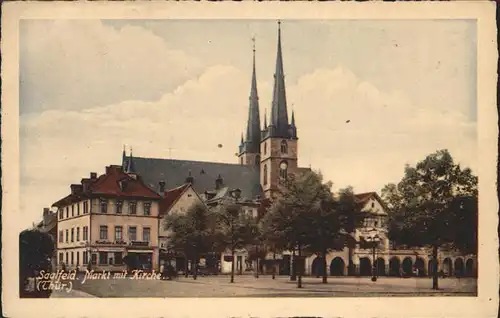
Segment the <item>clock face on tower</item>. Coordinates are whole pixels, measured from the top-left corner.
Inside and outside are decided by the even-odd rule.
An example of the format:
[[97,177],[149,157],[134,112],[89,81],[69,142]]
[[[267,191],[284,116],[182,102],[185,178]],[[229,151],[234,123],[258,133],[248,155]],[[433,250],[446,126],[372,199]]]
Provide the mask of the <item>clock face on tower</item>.
[[287,163],[286,162],[282,162],[280,165],[280,169],[285,170],[287,169]]

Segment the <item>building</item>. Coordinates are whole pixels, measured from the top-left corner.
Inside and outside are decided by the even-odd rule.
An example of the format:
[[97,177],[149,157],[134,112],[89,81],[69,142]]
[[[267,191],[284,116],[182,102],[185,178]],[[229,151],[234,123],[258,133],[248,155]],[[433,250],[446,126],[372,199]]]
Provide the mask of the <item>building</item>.
[[107,166],[104,174],[98,177],[96,172],[90,173],[90,178],[83,178],[80,184],[72,184],[70,194],[54,203],[53,207],[57,208],[58,220],[57,225],[57,249],[59,266],[68,269],[80,269],[89,268],[101,270],[118,271],[134,268],[156,268],[158,257],[158,218],[160,195],[148,188],[134,171],[131,163],[125,171],[119,166]]
[[[289,116],[286,94],[285,76],[283,64],[281,26],[278,22],[277,50],[272,101],[270,117],[264,114],[263,127],[261,123],[255,59],[255,47],[253,51],[253,63],[249,98],[247,126],[238,147],[238,163],[223,163],[141,157],[127,156],[124,150],[122,157],[122,168],[133,165],[136,172],[144,178],[144,184],[159,193],[161,185],[167,188],[174,189],[188,182],[209,206],[215,206],[220,202],[227,199],[232,190],[237,189],[241,191],[240,203],[245,209],[254,211],[257,204],[272,198],[281,180],[291,174],[304,172],[310,168],[301,168],[299,164],[298,135],[294,112]],[[346,275],[350,258],[357,275],[369,275],[375,262],[380,275],[403,275],[418,269],[420,273],[427,273],[433,262],[429,258],[430,252],[425,249],[393,249],[387,237],[387,230],[385,224],[387,215],[383,202],[375,192],[356,195],[370,213],[365,225],[354,233],[355,239],[360,240],[376,234],[381,241],[375,257],[370,249],[355,248],[351,251],[347,248],[339,252],[333,252],[326,256],[330,275]],[[476,273],[477,263],[474,256],[461,256],[450,251],[440,251],[439,270],[452,274],[454,267],[467,274]],[[291,254],[286,252],[278,256],[280,265],[278,273],[287,275],[290,271]],[[316,255],[311,255],[304,260],[304,267],[308,275],[317,271],[318,261]],[[245,250],[238,254],[237,272],[244,272]]]
[[[356,275],[363,276],[371,276],[374,268],[377,276],[428,276],[432,274],[433,261],[431,257],[432,251],[428,248],[401,248],[393,245],[388,238],[386,207],[384,203],[376,192],[370,192],[355,195],[364,206],[363,210],[369,212],[362,227],[358,228],[354,234],[357,242],[364,241],[370,241],[373,236],[377,237],[378,243],[374,253],[373,248],[364,248],[358,245],[352,250],[352,260]],[[477,255],[465,255],[453,250],[439,249],[438,254],[438,271],[449,276],[477,276]],[[346,246],[343,250],[329,253],[326,258],[328,274],[334,276],[344,276],[348,274],[349,250]],[[315,255],[309,255],[305,260],[305,270],[307,274],[317,275],[322,274],[321,264],[322,258]]]
[[233,189],[240,189],[242,199],[257,200],[271,197],[273,192],[277,189],[280,178],[284,178],[291,173],[297,173],[309,168],[298,168],[298,137],[294,113],[289,117],[287,105],[281,41],[281,27],[278,31],[277,53],[272,104],[269,125],[265,114],[263,129],[260,119],[255,60],[255,48],[253,52],[253,66],[250,89],[246,134],[242,136],[238,151],[238,163],[223,163],[168,159],[150,158],[127,156],[124,150],[122,157],[122,166],[126,167],[132,160],[136,172],[143,177],[146,184],[155,191],[159,191],[159,183],[164,182],[167,189],[176,188],[185,183],[191,183],[195,191],[200,194],[226,187]]
[[170,232],[166,227],[166,223],[165,219],[167,215],[178,214],[184,214],[192,207],[198,204],[202,205],[204,204],[202,199],[194,190],[190,183],[186,183],[179,187],[165,191],[164,187],[165,183],[160,181],[160,193],[162,196],[160,203],[160,209],[158,221],[158,231],[160,248],[159,257],[159,264],[169,262],[178,271],[185,271],[189,264],[183,255],[178,255],[174,252],[169,250],[168,239]]

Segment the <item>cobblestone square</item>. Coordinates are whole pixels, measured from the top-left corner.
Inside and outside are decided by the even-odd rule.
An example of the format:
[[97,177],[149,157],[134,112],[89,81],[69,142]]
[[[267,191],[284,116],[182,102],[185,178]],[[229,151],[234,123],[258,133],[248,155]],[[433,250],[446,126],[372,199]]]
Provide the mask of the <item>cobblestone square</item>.
[[[74,286],[75,290],[99,297],[356,297],[407,296],[477,296],[477,279],[471,278],[452,278],[440,279],[438,291],[432,290],[432,280],[428,278],[395,278],[383,277],[374,282],[368,277],[329,277],[327,285],[322,283],[321,278],[303,277],[303,287],[299,289],[296,282],[285,276],[280,276],[273,280],[270,276],[262,276],[258,278],[248,275],[234,277],[236,282],[230,283],[230,276],[221,276],[199,277],[195,280],[191,277],[187,278],[183,277],[172,280],[138,280],[126,279],[98,280],[88,281],[83,284],[77,282]],[[66,297],[82,297],[76,295]]]

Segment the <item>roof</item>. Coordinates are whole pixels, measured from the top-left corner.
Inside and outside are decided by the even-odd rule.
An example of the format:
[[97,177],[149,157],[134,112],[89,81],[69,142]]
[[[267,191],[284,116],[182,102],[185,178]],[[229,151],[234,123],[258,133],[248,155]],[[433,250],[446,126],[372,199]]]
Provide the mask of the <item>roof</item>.
[[376,192],[367,192],[365,193],[355,194],[355,197],[362,203],[366,203],[368,200],[373,199],[377,200],[382,206],[385,209],[387,209],[385,202],[382,199]]
[[202,193],[216,189],[216,179],[220,175],[222,179],[222,187],[239,188],[242,192],[242,198],[248,198],[252,199],[258,196],[262,196],[263,191],[260,182],[260,173],[258,167],[234,164],[185,160],[133,157],[134,164],[136,172],[142,177],[146,185],[159,193],[159,181],[165,181],[165,188],[176,188],[186,183],[189,176],[193,179],[189,181],[196,193]]
[[[159,199],[161,198],[158,193],[147,187],[142,181],[140,177],[135,178],[130,175],[125,173],[122,169],[122,166],[109,166],[105,174],[100,176],[90,187],[90,191],[94,194],[111,195],[111,196],[124,197]],[[126,185],[122,188],[120,183],[124,183]]]
[[365,202],[372,198],[372,197],[377,196],[378,196],[376,192],[367,192],[365,193],[355,194],[355,197],[361,202]]
[[106,173],[95,179],[82,179],[82,182],[87,182],[88,186],[85,190],[83,186],[75,185],[71,186],[77,190],[56,202],[52,205],[57,207],[62,206],[88,198],[98,196],[108,196],[126,198],[161,199],[160,195],[144,184],[140,177],[127,174],[123,171],[121,166],[114,165],[106,167]]
[[191,187],[191,183],[187,183],[179,187],[169,190],[165,192],[164,196],[160,202],[160,215],[167,214],[170,209],[177,201],[187,189]]

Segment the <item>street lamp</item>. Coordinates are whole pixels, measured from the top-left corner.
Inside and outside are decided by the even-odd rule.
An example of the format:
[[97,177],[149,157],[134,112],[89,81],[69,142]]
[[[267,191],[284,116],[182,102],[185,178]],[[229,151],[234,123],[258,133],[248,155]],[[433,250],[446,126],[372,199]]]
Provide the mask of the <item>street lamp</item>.
[[375,256],[376,258],[375,252],[376,254],[376,248],[380,242],[381,239],[377,232],[374,228],[367,237],[366,239],[370,244],[372,247],[372,257],[373,261],[372,268],[372,276],[371,281],[376,282],[377,280],[377,274],[376,261]]

